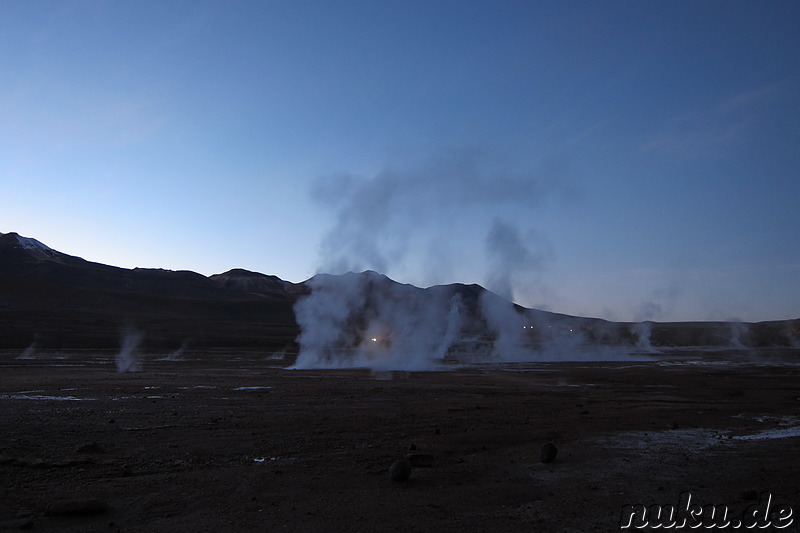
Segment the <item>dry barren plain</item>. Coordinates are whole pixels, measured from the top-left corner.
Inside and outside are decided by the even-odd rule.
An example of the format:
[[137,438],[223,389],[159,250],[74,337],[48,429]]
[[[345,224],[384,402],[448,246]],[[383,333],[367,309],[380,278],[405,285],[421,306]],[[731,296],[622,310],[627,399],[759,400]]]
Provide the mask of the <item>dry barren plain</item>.
[[[773,504],[794,510],[793,522],[780,531],[798,531],[800,507],[800,350],[786,348],[745,351],[681,352],[616,362],[565,362],[465,366],[445,371],[376,373],[365,369],[289,370],[276,358],[258,352],[186,352],[180,360],[159,360],[159,354],[145,354],[141,372],[117,373],[112,352],[76,351],[19,358],[19,352],[0,353],[0,530],[153,532],[242,531],[486,531],[601,532],[622,530],[625,505],[677,505],[685,492],[701,504],[725,505],[736,518],[768,492]],[[406,482],[391,481],[388,467],[408,454],[417,454],[416,466]],[[553,462],[541,463],[540,449],[549,441],[559,450]]]

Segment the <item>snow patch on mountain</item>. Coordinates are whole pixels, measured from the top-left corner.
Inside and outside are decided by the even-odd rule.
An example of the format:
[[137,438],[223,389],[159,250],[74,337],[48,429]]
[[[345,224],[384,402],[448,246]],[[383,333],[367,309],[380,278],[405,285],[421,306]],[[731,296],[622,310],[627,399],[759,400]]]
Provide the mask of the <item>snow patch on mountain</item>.
[[21,247],[27,250],[41,253],[52,254],[58,254],[58,252],[51,248],[45,245],[36,239],[24,237],[17,235],[17,239]]
[[[52,259],[61,257],[65,255],[49,247],[35,239],[22,236],[15,232],[10,232],[12,233],[4,234],[0,233],[0,237],[4,237],[7,243],[19,248],[24,250],[30,254],[41,259]],[[12,239],[11,243],[8,243],[8,238]],[[15,244],[12,243],[16,240]]]

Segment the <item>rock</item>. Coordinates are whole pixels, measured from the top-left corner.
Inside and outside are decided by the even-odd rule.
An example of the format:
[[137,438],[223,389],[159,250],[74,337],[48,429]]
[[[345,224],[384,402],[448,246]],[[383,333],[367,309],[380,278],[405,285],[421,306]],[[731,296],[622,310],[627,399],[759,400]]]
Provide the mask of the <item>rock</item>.
[[406,458],[412,467],[417,468],[429,468],[433,466],[433,455],[427,454],[416,453],[407,455]]
[[109,507],[107,503],[98,499],[91,498],[87,499],[69,499],[52,502],[48,505],[45,511],[45,515],[88,515],[101,514],[107,511]]
[[543,463],[548,463],[552,462],[555,458],[557,454],[557,449],[555,445],[550,442],[544,444],[540,452],[540,461]]
[[412,466],[409,460],[404,458],[393,463],[389,470],[391,480],[397,482],[403,482],[408,480],[412,470]]

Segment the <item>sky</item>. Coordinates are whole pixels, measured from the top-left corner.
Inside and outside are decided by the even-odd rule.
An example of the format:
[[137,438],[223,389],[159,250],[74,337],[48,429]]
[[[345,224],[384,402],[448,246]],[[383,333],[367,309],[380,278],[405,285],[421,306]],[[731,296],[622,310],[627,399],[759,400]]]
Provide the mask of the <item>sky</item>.
[[797,1],[486,1],[462,0],[312,1],[0,0],[0,232],[17,232],[63,252],[115,266],[192,270],[207,275],[242,267],[299,283],[318,272],[377,270],[401,282],[424,286],[449,282],[479,283],[526,306],[613,320],[770,320],[800,317],[800,5]]

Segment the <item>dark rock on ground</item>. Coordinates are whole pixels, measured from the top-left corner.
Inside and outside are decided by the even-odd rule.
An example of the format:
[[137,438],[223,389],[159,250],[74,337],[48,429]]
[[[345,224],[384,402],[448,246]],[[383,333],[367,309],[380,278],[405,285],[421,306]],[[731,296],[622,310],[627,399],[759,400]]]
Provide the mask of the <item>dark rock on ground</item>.
[[412,466],[408,459],[403,458],[392,464],[389,471],[391,480],[398,482],[403,482],[408,480],[411,474]]
[[548,442],[549,443],[544,444],[540,452],[540,461],[543,463],[548,463],[552,462],[555,458],[557,454],[557,450],[556,446],[552,443]]

